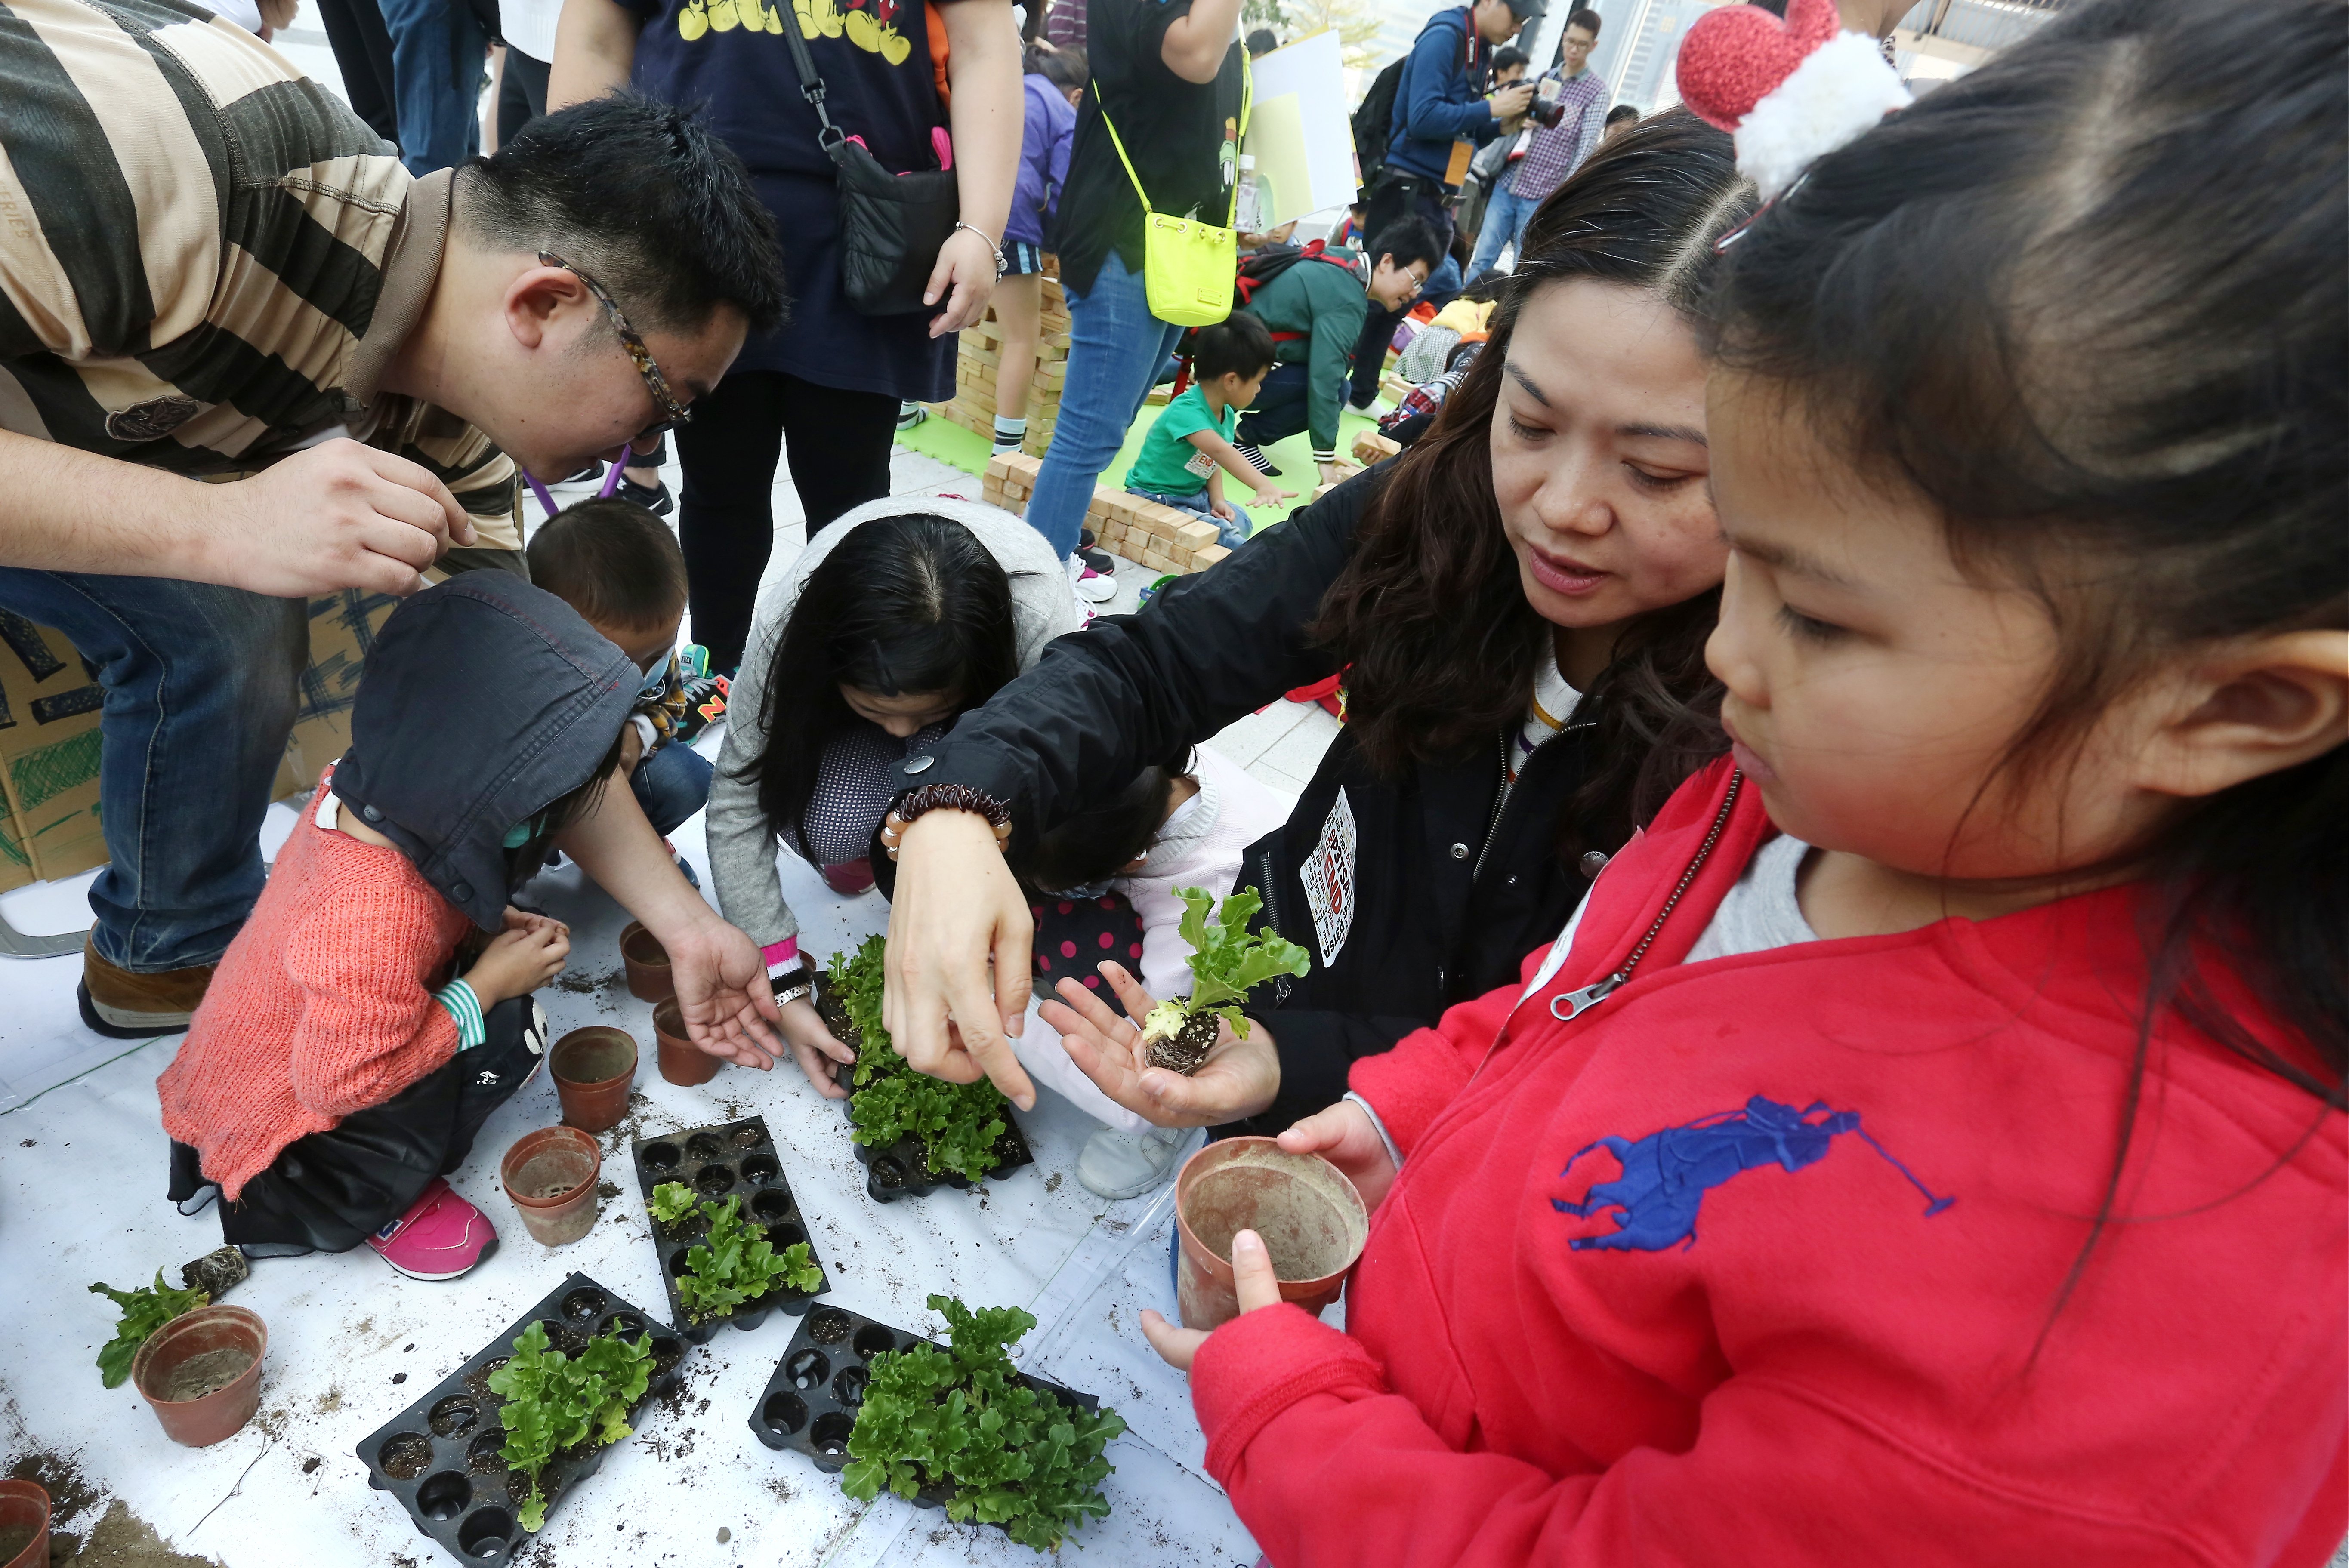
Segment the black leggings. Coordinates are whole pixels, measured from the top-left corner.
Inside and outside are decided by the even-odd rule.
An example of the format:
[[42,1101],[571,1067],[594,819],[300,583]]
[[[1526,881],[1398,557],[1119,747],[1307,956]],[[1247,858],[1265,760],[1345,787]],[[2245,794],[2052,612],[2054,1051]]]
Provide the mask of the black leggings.
[[[486,1043],[455,1054],[449,1062],[384,1103],[347,1116],[332,1129],[296,1140],[244,1186],[237,1202],[219,1204],[223,1240],[259,1256],[347,1251],[409,1209],[434,1177],[454,1171],[470,1154],[475,1137],[490,1114],[513,1095],[543,1058],[546,1025],[532,996],[507,999],[486,1012]],[[172,1140],[169,1197],[186,1212],[197,1212],[217,1187],[201,1170],[198,1150]]]
[[[1420,175],[1390,174],[1383,177],[1370,197],[1363,228],[1366,251],[1388,225],[1410,215],[1428,220],[1444,246],[1450,245],[1453,227],[1442,183]],[[1407,302],[1403,309],[1389,310],[1373,304],[1366,317],[1349,377],[1349,399],[1357,406],[1368,406],[1379,394],[1387,351],[1395,330],[1414,302]]]
[[780,447],[785,449],[811,542],[820,530],[855,506],[887,496],[898,400],[889,395],[830,388],[781,372],[754,370],[731,373],[693,407],[693,418],[674,429],[683,476],[678,531],[688,571],[690,620],[695,639],[709,649],[712,669],[731,673],[740,664],[775,531],[771,501]]

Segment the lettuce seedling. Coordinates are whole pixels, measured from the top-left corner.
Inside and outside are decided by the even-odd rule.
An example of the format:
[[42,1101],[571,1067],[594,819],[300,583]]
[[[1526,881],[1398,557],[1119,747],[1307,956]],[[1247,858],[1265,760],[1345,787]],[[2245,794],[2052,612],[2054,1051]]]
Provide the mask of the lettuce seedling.
[[788,1287],[802,1294],[813,1293],[823,1282],[822,1268],[813,1263],[809,1243],[802,1242],[791,1244],[781,1253],[784,1267],[781,1277]]
[[709,1222],[706,1237],[687,1253],[687,1271],[676,1276],[678,1301],[695,1322],[729,1315],[737,1307],[765,1294],[775,1281],[787,1275],[791,1266],[785,1256],[777,1253],[761,1226],[742,1218],[740,1197],[730,1196],[720,1204],[703,1202],[701,1211]]
[[529,1496],[518,1513],[524,1531],[535,1532],[544,1524],[547,1503],[538,1483],[544,1468],[557,1453],[572,1448],[605,1446],[630,1435],[626,1415],[647,1390],[653,1365],[649,1332],[632,1344],[616,1331],[590,1339],[575,1360],[551,1347],[543,1323],[534,1321],[514,1340],[511,1358],[487,1378],[487,1387],[504,1400],[499,1418],[507,1435],[499,1458],[529,1482]]
[[1249,1026],[1239,1008],[1253,987],[1283,974],[1301,978],[1310,971],[1310,957],[1305,949],[1269,932],[1251,934],[1247,927],[1263,902],[1255,888],[1239,889],[1225,899],[1212,922],[1208,916],[1216,901],[1201,888],[1175,888],[1186,909],[1177,931],[1193,950],[1189,962],[1194,982],[1191,996],[1161,1001],[1149,1014],[1142,1029],[1151,1065],[1187,1074],[1203,1063],[1217,1035],[1217,1019],[1228,1021],[1237,1037],[1247,1038]]
[[128,1377],[137,1351],[152,1334],[175,1318],[210,1303],[207,1292],[195,1288],[173,1290],[165,1286],[160,1268],[152,1286],[121,1291],[99,1282],[88,1286],[89,1293],[106,1295],[121,1311],[114,1337],[99,1348],[98,1361],[105,1388],[118,1387]]
[[885,955],[885,938],[869,937],[853,955],[835,954],[827,965],[828,988],[837,995],[860,1037],[849,1110],[854,1142],[879,1149],[909,1140],[920,1141],[925,1161],[932,1171],[953,1171],[975,1182],[1001,1162],[993,1147],[1008,1128],[1001,1092],[985,1078],[968,1085],[952,1084],[912,1070],[893,1047],[880,1018]]
[[950,1296],[932,1295],[927,1304],[949,1323],[949,1346],[923,1346],[875,1357],[847,1446],[851,1461],[842,1472],[843,1491],[852,1499],[869,1502],[884,1487],[908,1500],[930,1487],[952,1487],[946,1511],[954,1522],[1000,1524],[1012,1539],[1037,1551],[1055,1551],[1086,1519],[1105,1517],[1109,1510],[1100,1484],[1114,1469],[1102,1456],[1108,1443],[1126,1428],[1113,1410],[1068,1406],[1027,1386],[1010,1359],[1008,1348],[1037,1323],[1032,1315],[1015,1307],[970,1309]]
[[648,1207],[655,1220],[665,1225],[674,1225],[692,1212],[699,1200],[694,1191],[682,1183],[671,1181],[658,1184],[654,1189]]

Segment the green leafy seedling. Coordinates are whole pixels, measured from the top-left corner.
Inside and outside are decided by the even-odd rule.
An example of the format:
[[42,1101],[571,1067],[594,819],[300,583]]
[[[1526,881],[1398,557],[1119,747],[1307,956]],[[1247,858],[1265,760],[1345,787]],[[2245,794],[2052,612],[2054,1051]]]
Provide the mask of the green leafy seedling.
[[814,1292],[823,1282],[823,1269],[813,1263],[809,1243],[803,1242],[792,1244],[783,1250],[781,1257],[785,1266],[781,1276],[788,1288],[802,1294]]
[[699,1200],[692,1190],[682,1183],[671,1181],[658,1184],[654,1189],[648,1207],[654,1218],[663,1225],[673,1225],[691,1213]]
[[590,1340],[575,1360],[551,1346],[543,1323],[533,1322],[514,1340],[509,1361],[488,1377],[487,1387],[503,1399],[499,1417],[507,1436],[499,1456],[507,1466],[527,1478],[531,1493],[520,1511],[520,1523],[533,1533],[544,1524],[547,1503],[539,1483],[544,1468],[558,1452],[573,1448],[604,1446],[629,1436],[626,1414],[646,1393],[653,1367],[649,1332],[632,1344],[616,1330]]
[[1237,889],[1216,907],[1213,896],[1200,888],[1174,889],[1186,907],[1177,931],[1194,951],[1188,962],[1194,982],[1191,996],[1161,1001],[1145,1018],[1142,1036],[1161,1065],[1192,1071],[1204,1057],[1212,1034],[1191,1052],[1159,1051],[1160,1041],[1172,1046],[1197,1018],[1213,1016],[1228,1023],[1238,1038],[1247,1038],[1250,1026],[1239,1009],[1251,988],[1283,974],[1302,978],[1311,968],[1307,950],[1271,933],[1250,934],[1247,924],[1263,904],[1255,888]]
[[851,1461],[841,1472],[843,1492],[868,1502],[885,1488],[909,1499],[931,1486],[952,1486],[947,1511],[952,1521],[1000,1524],[1015,1541],[1040,1552],[1055,1551],[1085,1520],[1105,1517],[1109,1507],[1101,1484],[1113,1469],[1102,1453],[1125,1425],[1113,1410],[1089,1411],[1065,1406],[1023,1383],[1008,1349],[1037,1322],[1030,1314],[1014,1307],[970,1309],[951,1296],[931,1295],[927,1304],[949,1323],[949,1346],[921,1346],[876,1357],[847,1447]]
[[952,1171],[976,1182],[1001,1162],[993,1146],[1008,1129],[1003,1095],[987,1079],[958,1086],[913,1071],[893,1047],[880,1019],[885,960],[885,938],[869,937],[853,954],[835,954],[827,965],[827,980],[861,1036],[849,1109],[853,1140],[864,1147],[884,1148],[909,1140],[920,1142],[926,1162],[933,1171]]
[[722,1204],[703,1203],[702,1212],[709,1222],[707,1236],[688,1252],[686,1272],[677,1275],[676,1286],[679,1303],[696,1323],[730,1314],[737,1307],[765,1294],[777,1280],[785,1277],[791,1266],[785,1255],[778,1253],[761,1227],[742,1218],[740,1196],[729,1196]]
[[151,1287],[142,1286],[125,1292],[98,1282],[88,1286],[89,1293],[105,1295],[121,1309],[114,1337],[100,1347],[97,1359],[105,1388],[118,1387],[128,1378],[135,1354],[153,1333],[172,1320],[209,1303],[207,1292],[194,1288],[174,1290],[165,1286],[160,1268]]

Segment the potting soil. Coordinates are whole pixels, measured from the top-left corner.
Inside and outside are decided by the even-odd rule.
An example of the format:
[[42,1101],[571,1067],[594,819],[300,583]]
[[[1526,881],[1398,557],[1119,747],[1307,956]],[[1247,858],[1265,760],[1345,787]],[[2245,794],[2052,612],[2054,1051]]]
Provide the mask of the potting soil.
[[[154,1083],[178,1040],[144,1044],[0,1118],[0,1191],[14,1257],[41,1261],[0,1274],[0,1303],[17,1330],[0,1342],[0,1465],[37,1451],[70,1459],[88,1480],[93,1520],[117,1498],[173,1548],[235,1568],[375,1568],[440,1562],[395,1499],[373,1488],[355,1449],[576,1269],[660,1317],[661,1277],[640,1195],[612,1201],[585,1237],[554,1254],[533,1244],[498,1181],[498,1161],[521,1134],[559,1119],[554,1087],[544,1073],[495,1113],[450,1182],[497,1226],[504,1244],[475,1273],[450,1284],[409,1281],[369,1252],[259,1261],[229,1299],[261,1314],[272,1332],[257,1417],[231,1440],[200,1450],[171,1444],[130,1387],[103,1391],[93,1362],[117,1315],[85,1282],[166,1276],[221,1243],[215,1214],[181,1217],[163,1198],[167,1142],[157,1122]],[[1085,1526],[1084,1560],[1131,1568],[1252,1563],[1257,1550],[1210,1480],[1185,1379],[1158,1359],[1139,1333],[1140,1307],[1170,1313],[1167,1188],[1123,1204],[1095,1201],[1074,1179],[1075,1158],[1095,1124],[1049,1090],[1020,1121],[1036,1162],[949,1202],[873,1204],[840,1118],[786,1059],[770,1075],[728,1067],[703,1087],[679,1088],[642,1071],[626,1117],[599,1140],[616,1163],[639,1136],[764,1116],[839,1305],[917,1334],[943,1332],[924,1304],[932,1291],[976,1304],[1026,1305],[1040,1321],[1017,1349],[1022,1368],[1102,1396],[1133,1429],[1110,1447],[1109,1517]],[[801,1456],[771,1452],[746,1419],[776,1367],[781,1335],[724,1334],[686,1354],[677,1385],[553,1511],[528,1560],[574,1568],[732,1568],[751,1562],[786,1568],[932,1568],[971,1563],[1036,1568],[1041,1560],[994,1532],[956,1527],[889,1496],[860,1506]],[[567,867],[538,880],[528,899],[573,926],[574,970],[538,994],[556,1035],[601,1022],[651,1041],[650,1009],[607,979],[624,913]],[[877,896],[843,901],[788,854],[780,869],[807,949],[820,959],[882,929],[888,908]],[[12,991],[0,1047],[19,1016],[71,1017],[79,964],[73,957],[0,966]],[[697,820],[673,837],[707,876]],[[25,1006],[16,995],[34,985],[56,991]]]
[[175,1366],[158,1391],[164,1399],[175,1402],[197,1399],[228,1387],[248,1368],[254,1358],[249,1351],[233,1346],[226,1346],[191,1357]]
[[23,1551],[39,1532],[40,1527],[35,1524],[0,1526],[0,1563],[8,1562]]
[[811,1300],[832,1287],[828,1275],[811,1291],[798,1291],[779,1281],[766,1295],[740,1305],[722,1319],[693,1320],[684,1309],[676,1284],[692,1247],[709,1231],[698,1204],[740,1199],[742,1218],[762,1226],[778,1254],[795,1243],[807,1243],[811,1261],[822,1271],[823,1258],[795,1201],[764,1118],[751,1117],[736,1122],[681,1130],[637,1139],[631,1150],[643,1200],[648,1205],[656,1186],[672,1181],[689,1186],[697,1199],[697,1208],[673,1225],[651,1224],[672,1323],[694,1343],[706,1343],[722,1322],[742,1331],[757,1328],[776,1307],[793,1315],[805,1312]]

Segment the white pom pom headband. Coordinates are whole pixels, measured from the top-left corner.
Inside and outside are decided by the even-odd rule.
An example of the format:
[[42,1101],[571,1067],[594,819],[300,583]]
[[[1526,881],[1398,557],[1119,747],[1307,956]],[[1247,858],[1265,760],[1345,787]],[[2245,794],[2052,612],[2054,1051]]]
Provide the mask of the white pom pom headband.
[[1754,5],[1732,5],[1710,12],[1691,27],[1679,52],[1675,75],[1682,98],[1700,118],[1733,134],[1739,169],[1754,181],[1765,203],[1790,190],[1811,162],[1864,133],[1888,113],[1909,105],[1911,96],[1869,37],[1842,31],[1834,0],[1790,0],[1784,21]]

